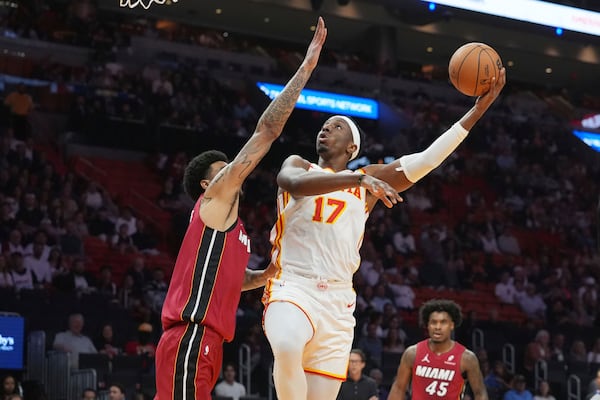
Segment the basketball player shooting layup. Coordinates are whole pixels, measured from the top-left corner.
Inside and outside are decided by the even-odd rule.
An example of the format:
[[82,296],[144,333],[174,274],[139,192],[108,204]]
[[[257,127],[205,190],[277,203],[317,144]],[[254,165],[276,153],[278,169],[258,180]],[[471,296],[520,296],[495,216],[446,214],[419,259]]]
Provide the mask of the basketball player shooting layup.
[[[389,207],[401,200],[397,193],[405,190],[432,171],[453,152],[498,96],[505,84],[505,70],[501,69],[498,81],[493,79],[489,92],[477,99],[475,104],[463,117],[421,153],[406,155],[387,165],[369,165],[358,171],[353,172],[346,169],[347,163],[359,155],[361,140],[359,128],[351,119],[344,116],[333,116],[326,121],[317,135],[316,144],[319,159],[317,165],[295,155],[285,160],[278,175],[278,219],[270,234],[273,245],[272,262],[280,269],[276,277],[270,279],[265,288],[264,330],[274,354],[274,380],[278,398],[285,400],[334,400],[346,375],[355,322],[353,315],[356,295],[352,288],[352,277],[360,262],[359,251],[369,213],[380,199]],[[389,183],[393,188],[392,193],[375,178]]]
[[473,392],[475,400],[487,400],[488,398],[478,360],[474,353],[459,343],[451,339],[452,331],[461,324],[462,319],[460,306],[452,301],[448,300],[430,300],[422,305],[419,312],[419,317],[421,325],[427,328],[429,338],[411,346],[403,353],[397,375],[389,393],[388,400],[404,400],[410,383],[413,400],[448,399],[461,399],[464,390],[466,377]]
[[162,312],[163,333],[158,346],[156,358],[157,400],[178,400],[211,399],[210,394],[221,368],[223,342],[232,340],[235,329],[235,319],[241,290],[263,286],[274,267],[267,268],[266,272],[246,270],[250,249],[250,242],[238,217],[239,195],[243,182],[269,150],[270,146],[279,136],[302,90],[317,64],[327,33],[323,20],[319,18],[315,33],[302,64],[283,90],[270,104],[257,123],[256,130],[230,164],[223,152],[207,151],[194,158],[186,168],[184,176],[184,189],[196,201],[188,228],[179,252]]

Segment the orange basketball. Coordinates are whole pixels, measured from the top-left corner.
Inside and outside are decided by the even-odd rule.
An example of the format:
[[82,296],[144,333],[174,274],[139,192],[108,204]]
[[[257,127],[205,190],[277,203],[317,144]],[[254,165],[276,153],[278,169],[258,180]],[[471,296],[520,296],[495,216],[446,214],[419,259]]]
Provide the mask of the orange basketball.
[[499,78],[499,73],[502,67],[502,63],[499,55],[493,48],[483,43],[472,42],[464,45],[457,49],[452,56],[449,63],[449,73],[450,81],[457,90],[466,95],[471,96],[481,96],[489,90],[492,77]]

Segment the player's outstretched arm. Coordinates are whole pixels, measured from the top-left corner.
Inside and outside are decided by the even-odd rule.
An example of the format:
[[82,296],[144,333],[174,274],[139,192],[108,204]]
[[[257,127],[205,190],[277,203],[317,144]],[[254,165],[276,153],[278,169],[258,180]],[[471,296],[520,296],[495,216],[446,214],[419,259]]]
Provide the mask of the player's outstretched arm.
[[364,167],[367,173],[387,182],[399,192],[404,191],[435,169],[458,147],[476,123],[485,113],[498,97],[506,83],[506,71],[502,67],[498,81],[494,77],[489,91],[477,99],[474,106],[456,123],[448,130],[439,137],[426,149],[422,152],[403,156],[391,163],[386,165],[377,164]]
[[274,277],[278,271],[278,267],[274,264],[270,263],[266,269],[262,270],[253,270],[246,268],[243,285],[242,286],[242,291],[245,291],[255,289],[264,286],[270,278]]
[[213,180],[207,189],[205,197],[212,197],[221,196],[228,199],[230,195],[237,195],[243,182],[269,150],[271,145],[281,134],[285,124],[294,108],[300,94],[310,77],[317,64],[327,33],[324,20],[320,17],[312,40],[302,63],[299,68],[281,92],[269,105],[259,119],[254,133],[229,165],[222,170]]
[[375,198],[382,200],[387,207],[391,207],[399,202],[403,201],[399,194],[390,185],[383,181],[368,175],[352,173],[352,172],[325,173],[317,170],[309,170],[310,163],[297,155],[292,155],[285,160],[277,177],[277,182],[280,188],[288,192],[293,196],[302,196],[317,195],[350,188],[363,187],[367,189]]
[[407,391],[411,380],[413,367],[416,353],[416,346],[413,345],[406,349],[402,356],[395,380],[392,385],[388,396],[388,400],[405,400]]
[[461,362],[463,371],[466,371],[468,381],[474,396],[474,400],[488,400],[488,396],[478,359],[472,351],[466,350],[463,354]]

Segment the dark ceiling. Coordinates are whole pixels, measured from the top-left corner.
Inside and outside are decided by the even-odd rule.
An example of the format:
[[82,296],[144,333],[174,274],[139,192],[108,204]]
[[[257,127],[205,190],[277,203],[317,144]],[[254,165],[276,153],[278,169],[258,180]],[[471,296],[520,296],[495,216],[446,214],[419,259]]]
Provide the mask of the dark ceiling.
[[[130,12],[177,20],[191,24],[258,36],[307,44],[311,37],[310,26],[314,24],[318,15],[324,16],[328,29],[327,45],[334,49],[363,50],[379,46],[373,35],[374,30],[385,32],[391,40],[391,50],[399,60],[425,65],[446,65],[453,51],[465,42],[476,41],[488,43],[498,51],[507,66],[511,60],[512,66],[507,67],[509,77],[516,79],[554,87],[585,88],[600,88],[600,38],[566,31],[562,37],[556,36],[553,28],[521,23],[438,6],[435,12],[428,11],[426,2],[415,0],[350,0],[348,5],[342,6],[335,0],[179,0],[171,5],[153,5],[146,11],[139,7]],[[102,6],[108,8],[117,8],[119,0],[101,0]],[[553,73],[546,72],[549,67]]]

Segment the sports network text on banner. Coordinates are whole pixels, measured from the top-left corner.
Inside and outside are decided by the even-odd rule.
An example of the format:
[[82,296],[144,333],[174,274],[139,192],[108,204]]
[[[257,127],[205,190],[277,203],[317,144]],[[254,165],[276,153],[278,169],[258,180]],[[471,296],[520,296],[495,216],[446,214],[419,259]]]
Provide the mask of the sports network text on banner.
[[[301,93],[295,108],[341,114],[362,118],[371,119],[379,119],[379,105],[377,101],[372,99],[313,90],[305,89]],[[283,90],[284,86],[275,84],[261,82],[257,82],[258,88],[267,95],[270,99],[274,99]]]

